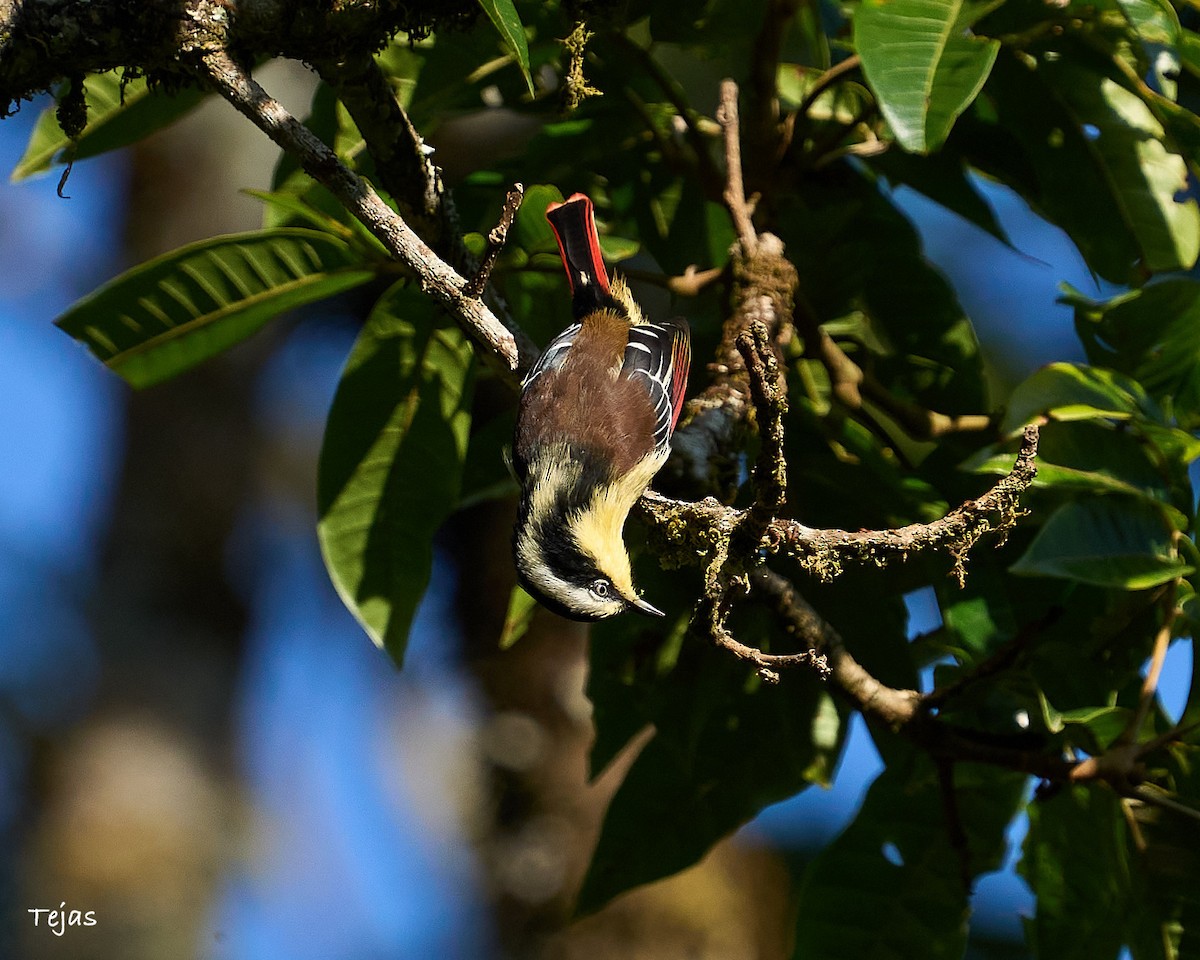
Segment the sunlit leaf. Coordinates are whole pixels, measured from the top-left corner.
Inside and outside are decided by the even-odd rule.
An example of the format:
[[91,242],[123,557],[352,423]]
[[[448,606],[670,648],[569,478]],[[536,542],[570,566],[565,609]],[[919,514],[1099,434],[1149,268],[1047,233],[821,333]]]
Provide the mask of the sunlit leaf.
[[498,642],[499,649],[505,650],[516,644],[527,631],[533,616],[538,608],[537,601],[517,585],[512,590],[507,611]]
[[959,0],[864,0],[854,18],[854,40],[867,80],[879,100],[880,107],[898,141],[908,150],[922,154],[937,149],[944,141],[956,119],[980,91],[991,70],[1000,47],[999,41],[970,35],[969,27],[986,9],[985,4]]
[[146,262],[113,279],[73,305],[55,323],[67,333],[86,344],[98,358],[135,387],[145,387],[175,375],[245,339],[281,313],[364,284],[375,276],[375,269],[359,257],[344,241],[325,233],[299,228],[271,230],[224,236],[186,246]]
[[511,50],[524,77],[530,94],[535,93],[530,68],[529,51],[524,28],[512,0],[479,0],[480,5],[492,22],[507,47]]
[[1037,371],[1016,388],[1010,398],[1002,426],[1004,433],[1014,433],[1024,425],[1041,417],[1062,421],[1101,418],[1123,420],[1138,416],[1162,416],[1156,406],[1137,382],[1121,374],[1101,368],[1069,363],[1053,363]]

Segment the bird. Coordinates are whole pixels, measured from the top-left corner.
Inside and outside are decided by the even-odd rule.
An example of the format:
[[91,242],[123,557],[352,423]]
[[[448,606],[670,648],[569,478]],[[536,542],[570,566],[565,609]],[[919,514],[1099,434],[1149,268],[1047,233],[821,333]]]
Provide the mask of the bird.
[[512,465],[521,490],[512,547],[519,584],[546,608],[571,620],[595,622],[630,610],[656,617],[664,613],[642,598],[635,587],[622,531],[629,512],[669,457],[671,439],[683,405],[690,362],[690,329],[682,317],[655,323],[647,320],[622,277],[609,278],[602,260],[592,201],[583,193],[549,204],[545,215],[554,231],[570,288],[574,322],[552,340],[523,380],[512,449]]

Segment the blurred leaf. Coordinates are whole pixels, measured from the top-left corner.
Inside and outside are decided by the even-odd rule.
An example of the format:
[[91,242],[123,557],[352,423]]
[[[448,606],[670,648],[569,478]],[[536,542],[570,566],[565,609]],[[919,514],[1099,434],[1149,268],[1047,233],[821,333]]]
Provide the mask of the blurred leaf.
[[634,256],[640,251],[640,245],[638,241],[606,234],[599,236],[600,246],[605,262],[609,264],[614,264]]
[[294,228],[229,235],[189,245],[146,262],[113,279],[79,301],[54,322],[67,333],[86,344],[97,357],[136,388],[146,387],[178,374],[245,339],[281,313],[364,284],[375,276],[375,268],[361,260],[343,240],[311,230]]
[[1181,25],[1178,14],[1168,0],[1116,0],[1116,4],[1138,37],[1145,43],[1172,46],[1180,40]]
[[[834,121],[847,126],[857,121],[863,110],[871,101],[871,94],[864,86],[850,82],[841,82],[833,85],[820,92],[806,112],[808,119],[818,121]],[[794,110],[799,108],[824,74],[824,70],[793,63],[783,63],[778,66],[776,80],[780,101],[786,108]]]
[[854,41],[865,75],[897,140],[910,152],[930,153],[943,144],[955,120],[978,94],[990,72],[1000,47],[999,41],[970,35],[969,27],[986,12],[988,4],[966,0],[863,0],[854,18]]
[[384,294],[369,317],[347,361],[329,414],[318,469],[318,534],[327,569],[340,596],[374,642],[402,664],[412,618],[428,582],[432,565],[434,533],[456,505],[469,428],[473,377],[472,352],[462,333],[448,322],[434,302],[402,281]]
[[519,641],[527,631],[533,616],[538,608],[537,601],[519,586],[513,586],[505,619],[498,642],[499,649],[507,650]]
[[149,88],[145,78],[130,79],[124,86],[118,70],[88,76],[83,80],[88,107],[86,126],[75,144],[73,154],[66,153],[72,142],[62,131],[56,118],[56,105],[45,108],[39,117],[23,155],[11,174],[12,181],[19,181],[49,170],[55,163],[66,163],[68,159],[80,160],[129,145],[174,122],[195,108],[208,94],[195,88],[186,88],[175,93]]
[[561,202],[565,199],[556,186],[543,184],[533,184],[526,187],[523,201],[518,211],[508,242],[523,249],[529,255],[540,252],[558,254],[558,246],[554,233],[546,217],[547,208],[552,203]]
[[511,51],[524,77],[530,95],[535,94],[530,67],[529,51],[524,28],[514,6],[512,0],[479,0],[480,5],[492,22],[505,44]]
[[1059,723],[1064,727],[1075,726],[1085,728],[1091,741],[1083,745],[1089,752],[1095,754],[1107,748],[1121,735],[1131,718],[1131,712],[1127,708],[1115,706],[1097,706],[1080,708],[1059,712],[1058,717]]
[[[908,746],[903,758],[890,763],[872,785],[853,823],[808,866],[801,888],[795,957],[920,958],[959,960],[965,951],[969,910],[958,857],[947,834],[941,790],[933,762]],[[954,769],[956,805],[967,836],[971,876],[999,868],[1006,850],[1004,831],[1020,805],[1024,779],[1020,774],[974,766],[959,766]]]
[[1098,586],[1130,590],[1145,589],[1190,573],[1191,569],[1175,556],[1171,541],[1171,532],[1162,510],[1142,500],[1114,497],[1068,502],[1052,514],[1020,560],[1010,569],[1017,574],[1060,577]]
[[353,238],[354,232],[339,220],[310,204],[305,197],[289,191],[276,191],[272,192],[247,189],[242,192],[260,201],[265,205],[277,211],[277,226],[291,225],[297,222],[302,222],[347,241]]

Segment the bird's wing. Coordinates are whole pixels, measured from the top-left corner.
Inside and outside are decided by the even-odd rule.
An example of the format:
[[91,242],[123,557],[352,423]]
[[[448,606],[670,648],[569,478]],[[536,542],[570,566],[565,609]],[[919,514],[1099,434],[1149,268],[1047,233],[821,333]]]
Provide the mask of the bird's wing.
[[522,390],[527,389],[534,380],[543,373],[558,369],[566,358],[568,352],[581,328],[581,323],[574,323],[552,339],[528,373],[522,382]]
[[655,412],[654,441],[657,450],[667,446],[679,417],[685,395],[690,362],[690,331],[685,320],[675,319],[662,322],[636,324],[631,327],[622,369],[623,376],[644,386],[648,393]]

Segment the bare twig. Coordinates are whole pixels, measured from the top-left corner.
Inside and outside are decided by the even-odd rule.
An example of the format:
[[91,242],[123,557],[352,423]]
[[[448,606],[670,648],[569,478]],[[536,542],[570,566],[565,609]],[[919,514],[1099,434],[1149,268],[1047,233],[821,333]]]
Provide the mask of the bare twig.
[[305,171],[324,186],[371,231],[397,259],[415,273],[423,290],[445,305],[469,337],[500,362],[511,374],[527,368],[537,354],[523,334],[520,341],[482,301],[465,294],[466,281],[433,251],[381,198],[368,183],[346,167],[334,152],[269,96],[224,49],[208,51],[201,59],[214,88],[280,146],[297,157]]
[[506,241],[508,232],[520,207],[524,194],[524,186],[517,182],[507,193],[499,221],[487,237],[487,247],[477,272],[464,288],[465,295],[471,297],[480,297],[487,283],[494,265]]
[[1140,693],[1138,706],[1132,718],[1118,739],[1118,743],[1127,744],[1132,743],[1141,731],[1154,701],[1162,668],[1170,642],[1173,628],[1178,612],[1176,602],[1179,580],[1174,580],[1169,584],[1162,601],[1162,623],[1156,633],[1150,663]]
[[919,694],[914,690],[900,690],[886,686],[872,676],[846,649],[840,634],[811,607],[786,578],[765,568],[760,568],[749,575],[753,590],[769,603],[788,633],[825,658],[831,680],[864,714],[880,720],[896,730],[908,724],[917,713]]
[[858,54],[853,54],[840,61],[832,66],[818,77],[797,108],[797,113],[801,116],[806,116],[819,97],[831,86],[847,74],[860,66],[861,62]]
[[730,212],[739,239],[745,252],[749,255],[755,251],[758,237],[751,220],[751,214],[746,201],[742,168],[738,108],[738,86],[732,79],[722,80],[720,91],[720,98],[717,116],[724,135],[726,170],[726,177],[723,198]]

